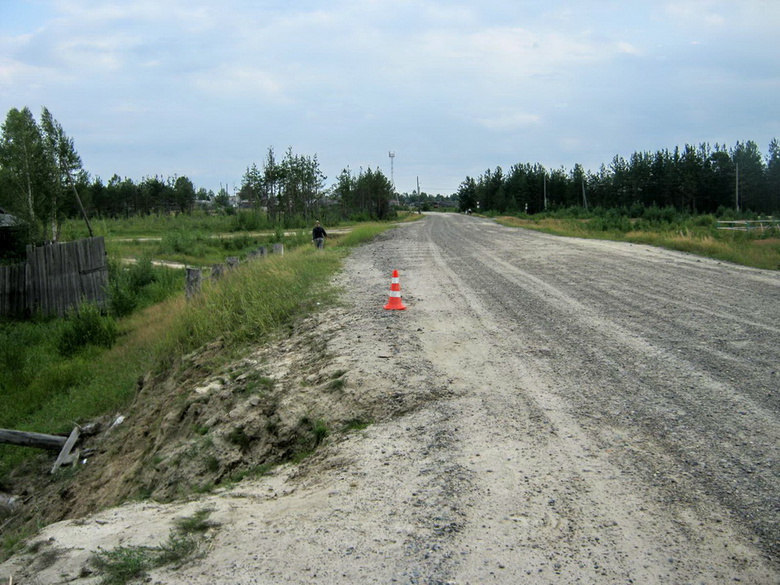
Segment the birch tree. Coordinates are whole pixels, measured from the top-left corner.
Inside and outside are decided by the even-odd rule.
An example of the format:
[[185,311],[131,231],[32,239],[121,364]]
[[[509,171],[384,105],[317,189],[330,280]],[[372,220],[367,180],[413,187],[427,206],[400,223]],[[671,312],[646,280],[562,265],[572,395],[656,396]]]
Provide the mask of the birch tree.
[[2,136],[0,140],[0,171],[3,177],[2,203],[12,210],[30,225],[34,235],[41,236],[42,221],[46,213],[45,178],[48,174],[45,154],[41,131],[30,110],[26,107],[21,110],[14,108],[9,111],[2,127]]
[[78,200],[82,213],[86,216],[77,191],[74,177],[79,173],[83,173],[81,157],[76,152],[73,139],[66,135],[60,123],[55,120],[47,108],[43,106],[41,120],[41,127],[44,151],[49,175],[49,219],[51,227],[51,239],[56,242],[59,238],[60,227],[64,216],[64,207],[63,202],[67,193],[72,191]]

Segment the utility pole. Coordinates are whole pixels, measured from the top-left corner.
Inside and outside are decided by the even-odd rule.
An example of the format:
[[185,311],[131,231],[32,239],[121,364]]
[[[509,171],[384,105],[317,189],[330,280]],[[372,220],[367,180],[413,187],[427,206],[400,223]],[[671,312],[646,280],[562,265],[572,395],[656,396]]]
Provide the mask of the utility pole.
[[581,184],[582,186],[582,193],[585,211],[587,212],[588,210],[588,204],[586,196],[585,186],[584,181],[584,177]]
[[69,171],[67,174],[67,179],[71,186],[75,196],[80,210],[87,226],[90,237],[94,237],[93,231],[90,224],[86,211],[83,205],[74,181],[73,180]]
[[740,211],[739,198],[739,165],[737,162],[736,166],[736,170],[735,193],[735,208],[738,213]]
[[543,188],[544,206],[544,210],[546,211],[548,204],[547,196],[546,179],[546,171],[543,175]]
[[422,208],[421,202],[420,187],[419,180],[419,176],[416,177],[417,191],[417,201],[418,213],[421,213],[421,206]]

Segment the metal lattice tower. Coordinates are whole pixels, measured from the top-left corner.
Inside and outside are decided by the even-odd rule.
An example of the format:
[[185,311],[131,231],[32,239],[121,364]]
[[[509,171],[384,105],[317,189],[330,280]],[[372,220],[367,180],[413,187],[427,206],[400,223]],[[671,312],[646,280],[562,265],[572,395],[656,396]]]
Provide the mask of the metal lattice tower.
[[389,155],[391,167],[391,183],[393,187],[394,188],[395,188],[394,179],[394,159],[395,155],[394,151],[389,151],[388,155]]

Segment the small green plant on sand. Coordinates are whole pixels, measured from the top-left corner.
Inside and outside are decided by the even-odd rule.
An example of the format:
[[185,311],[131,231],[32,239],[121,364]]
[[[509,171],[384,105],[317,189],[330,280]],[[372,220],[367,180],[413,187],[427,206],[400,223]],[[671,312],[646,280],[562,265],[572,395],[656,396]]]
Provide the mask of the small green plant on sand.
[[207,519],[213,510],[205,509],[196,512],[192,517],[178,519],[166,542],[158,546],[124,546],[109,550],[101,550],[92,557],[92,564],[102,576],[101,584],[106,585],[124,585],[133,581],[145,579],[150,570],[168,565],[180,565],[194,555],[198,548],[199,541],[194,535],[204,533],[211,528],[220,526],[216,523]]

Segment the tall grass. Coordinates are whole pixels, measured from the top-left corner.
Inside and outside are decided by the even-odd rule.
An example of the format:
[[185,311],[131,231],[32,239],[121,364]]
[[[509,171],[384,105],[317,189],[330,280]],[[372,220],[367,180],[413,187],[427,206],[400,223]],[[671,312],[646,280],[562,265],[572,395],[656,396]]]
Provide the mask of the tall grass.
[[[148,372],[169,367],[183,355],[217,338],[223,338],[229,347],[261,341],[295,318],[330,302],[335,296],[330,280],[349,248],[370,239],[391,226],[374,224],[356,227],[349,235],[329,239],[325,250],[317,251],[310,246],[301,246],[283,255],[246,262],[219,281],[206,283],[201,294],[191,301],[185,301],[183,292],[117,320],[118,336],[110,349],[89,346],[67,358],[58,353],[57,344],[68,322],[58,319],[25,323],[0,322],[0,422],[0,427],[49,433],[65,433],[78,423],[126,408],[134,395],[138,378]],[[31,455],[31,450],[0,444],[0,477]],[[179,286],[182,292],[184,284],[182,277]],[[140,279],[145,269],[140,269]]]
[[630,217],[617,210],[583,213],[567,213],[563,210],[553,214],[517,217],[501,217],[497,220],[504,225],[527,228],[557,235],[585,238],[604,239],[652,245],[718,259],[758,268],[774,270],[780,269],[780,233],[776,230],[742,232],[717,230],[716,219],[710,215],[693,216],[677,212],[671,208],[647,208],[637,217]]
[[180,229],[172,229],[160,237],[142,238],[115,238],[107,241],[107,250],[112,257],[123,258],[140,258],[145,257],[191,265],[205,266],[223,262],[227,256],[243,257],[262,246],[270,247],[275,243],[284,243],[286,248],[293,248],[310,243],[311,238],[309,230],[287,231],[280,228],[260,235],[253,235],[244,233],[232,234],[213,234],[201,231],[193,232]]
[[[92,218],[91,223],[93,233],[111,238],[122,237],[126,238],[162,236],[172,230],[179,230],[190,233],[200,232],[213,234],[218,233],[273,231],[278,227],[285,229],[304,229],[311,223],[302,217],[293,217],[288,219],[281,225],[270,220],[265,213],[252,210],[231,211],[230,213],[207,213],[199,210],[187,214],[169,215],[147,215],[124,218]],[[88,237],[88,229],[82,219],[70,219],[63,223],[62,232],[63,238],[67,240]]]
[[166,355],[168,361],[221,336],[229,346],[262,339],[292,318],[332,301],[335,291],[329,284],[330,277],[339,269],[341,260],[347,250],[373,238],[390,227],[386,224],[371,223],[357,226],[347,234],[330,239],[324,250],[314,250],[310,245],[308,232],[294,236],[299,246],[281,256],[270,256],[264,260],[255,260],[244,264],[240,270],[232,272],[219,281],[206,283],[202,294],[193,299],[177,317],[168,337]]
[[329,278],[340,264],[337,253],[316,254],[311,250],[299,248],[282,256],[272,256],[265,260],[257,260],[244,264],[240,270],[233,271],[217,282],[207,282],[202,293],[187,304],[172,324],[167,343],[168,359],[188,352],[218,337],[223,337],[229,345],[261,339],[295,315],[311,309],[314,304],[330,297]]
[[[126,218],[93,218],[90,223],[94,234],[109,237],[124,237],[161,236],[171,230],[184,230],[190,232],[225,232],[240,231],[239,220],[234,216],[210,214],[197,211],[190,214],[133,216]],[[88,231],[83,219],[70,219],[63,223],[62,232],[64,239],[76,239],[88,236]]]

